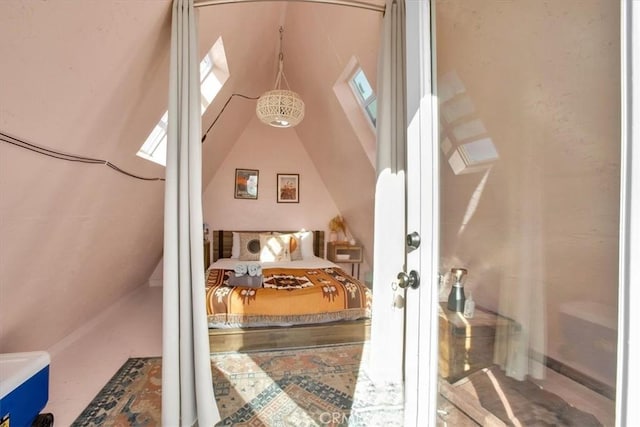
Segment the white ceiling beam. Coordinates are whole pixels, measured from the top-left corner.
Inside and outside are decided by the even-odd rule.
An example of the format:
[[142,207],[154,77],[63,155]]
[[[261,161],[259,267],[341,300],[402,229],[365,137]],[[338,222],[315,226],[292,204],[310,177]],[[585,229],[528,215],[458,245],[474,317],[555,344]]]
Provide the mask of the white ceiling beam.
[[385,9],[385,5],[378,5],[355,0],[202,0],[194,2],[194,7],[201,7],[225,4],[258,2],[275,1],[293,1],[313,3],[320,3],[340,6],[353,7],[384,13]]

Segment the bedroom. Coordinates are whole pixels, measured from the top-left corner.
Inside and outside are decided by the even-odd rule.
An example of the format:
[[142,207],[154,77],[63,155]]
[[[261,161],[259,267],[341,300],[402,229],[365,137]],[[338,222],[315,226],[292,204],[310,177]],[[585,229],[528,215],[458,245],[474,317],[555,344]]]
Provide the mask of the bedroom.
[[[160,260],[162,236],[162,183],[135,183],[104,168],[61,164],[11,149],[2,145],[3,182],[21,182],[20,186],[3,185],[3,247],[2,258],[2,351],[49,348],[92,318],[95,314],[146,283]],[[162,112],[166,101],[166,85],[168,2],[105,3],[89,7],[63,2],[30,3],[4,2],[2,33],[3,57],[13,58],[14,65],[3,70],[3,81],[13,83],[4,86],[2,130],[31,141],[75,153],[107,158],[123,168],[154,177],[163,169],[133,156]],[[233,177],[215,172],[240,168],[260,169],[261,180],[258,201],[236,201],[269,217],[275,229],[278,217],[302,210],[315,183],[323,182],[325,201],[333,199],[333,206],[325,211],[305,210],[310,220],[294,227],[323,228],[337,211],[343,213],[371,261],[372,248],[374,168],[339,106],[309,103],[309,120],[290,137],[271,136],[269,143],[290,143],[292,149],[309,154],[297,166],[284,163],[270,167],[248,164],[254,148],[267,149],[249,135],[259,127],[252,115],[253,104],[234,99],[204,144],[204,157],[210,162],[205,170],[206,194],[205,217],[210,224],[219,221],[211,207],[233,197]],[[295,25],[286,21],[286,70],[290,85],[309,100],[317,100],[336,80],[321,80],[322,66],[336,64],[332,75],[340,74],[350,55],[332,53],[344,44],[335,42],[339,31],[309,43],[326,47],[313,54],[318,63],[307,60],[301,47],[294,44]],[[258,13],[227,16],[220,25],[256,29],[251,35],[238,35],[234,40],[239,49],[256,46],[250,55],[262,68],[272,70],[282,4]],[[237,66],[228,83],[229,91],[215,101],[203,120],[210,124],[231,92],[231,84],[243,77],[250,95],[257,95],[274,82],[270,72],[258,79],[246,79],[255,66]],[[276,204],[274,187],[277,173],[300,173],[301,205]],[[376,59],[369,51],[359,53],[367,76],[375,81]],[[234,216],[234,223],[223,223],[215,228],[241,228],[243,217]],[[49,307],[44,319],[30,315],[44,306]],[[235,141],[249,144],[250,139],[257,146],[236,149]],[[345,19],[343,31],[351,33],[352,19]],[[309,83],[322,81],[323,87],[305,89]],[[228,56],[238,51],[225,40]],[[287,17],[302,6],[289,4]],[[323,59],[320,53],[339,57],[340,61]],[[315,110],[324,120],[313,120]],[[212,44],[217,36],[212,34],[207,41]],[[560,277],[557,282],[572,283]],[[602,68],[610,63],[602,59]],[[216,179],[216,191],[210,186]]]

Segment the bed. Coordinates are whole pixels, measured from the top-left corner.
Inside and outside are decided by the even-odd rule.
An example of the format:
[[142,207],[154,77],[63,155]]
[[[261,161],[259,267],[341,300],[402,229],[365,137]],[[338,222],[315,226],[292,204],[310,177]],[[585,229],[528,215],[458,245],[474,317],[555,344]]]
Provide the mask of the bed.
[[371,310],[371,291],[362,283],[328,260],[324,259],[324,231],[297,232],[287,231],[221,231],[213,231],[213,262],[206,271],[206,294],[207,314],[212,352],[268,348],[281,348],[368,340]]

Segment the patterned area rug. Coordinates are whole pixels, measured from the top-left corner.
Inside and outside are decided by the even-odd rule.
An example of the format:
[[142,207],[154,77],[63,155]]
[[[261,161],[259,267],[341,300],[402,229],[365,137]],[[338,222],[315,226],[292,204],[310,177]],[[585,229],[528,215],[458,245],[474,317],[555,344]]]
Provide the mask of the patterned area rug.
[[[217,403],[222,419],[219,426],[401,426],[403,413],[401,385],[395,384],[375,385],[366,375],[361,366],[361,360],[367,360],[368,345],[344,345],[281,351],[261,351],[242,353],[225,353],[212,356],[212,372]],[[76,427],[93,426],[160,426],[161,378],[161,358],[135,358],[127,361],[72,425]]]
[[340,426],[402,425],[402,390],[399,385],[391,384],[376,387],[361,368],[361,360],[368,360],[368,346],[356,345],[340,345],[285,352],[270,352],[232,353],[218,357],[213,366],[215,390],[222,421],[219,425],[250,426],[321,426],[325,425]]
[[124,364],[73,423],[72,427],[99,426],[161,426],[161,358],[130,358]]

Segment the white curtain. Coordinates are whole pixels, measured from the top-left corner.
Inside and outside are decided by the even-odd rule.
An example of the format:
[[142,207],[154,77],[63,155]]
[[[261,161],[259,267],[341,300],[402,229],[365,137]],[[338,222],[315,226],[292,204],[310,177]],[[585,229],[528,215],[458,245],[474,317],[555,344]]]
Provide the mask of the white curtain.
[[214,397],[210,362],[204,287],[204,269],[202,235],[202,212],[201,127],[199,73],[196,20],[193,0],[174,0],[172,22],[167,153],[165,195],[163,314],[162,418],[162,425],[167,426],[213,426],[220,418]]
[[537,378],[543,378],[545,370],[546,341],[547,319],[545,286],[546,269],[545,239],[545,201],[543,194],[544,170],[538,166],[544,162],[547,152],[539,147],[539,132],[533,123],[524,123],[521,130],[529,137],[520,138],[518,147],[519,157],[502,166],[505,174],[509,177],[506,201],[506,210],[509,214],[505,227],[508,232],[509,249],[503,254],[504,276],[500,289],[498,313],[516,322],[508,327],[497,328],[494,347],[494,362],[502,367],[507,375],[518,380],[524,380],[528,375]]
[[373,293],[370,374],[374,379],[381,381],[397,381],[402,380],[404,311],[396,302],[404,296],[403,290],[392,288],[398,273],[404,269],[405,256],[405,170],[406,120],[405,85],[405,8],[403,0],[388,0],[383,21],[382,45],[379,54],[377,98],[378,102],[377,131],[377,177],[375,199]]

